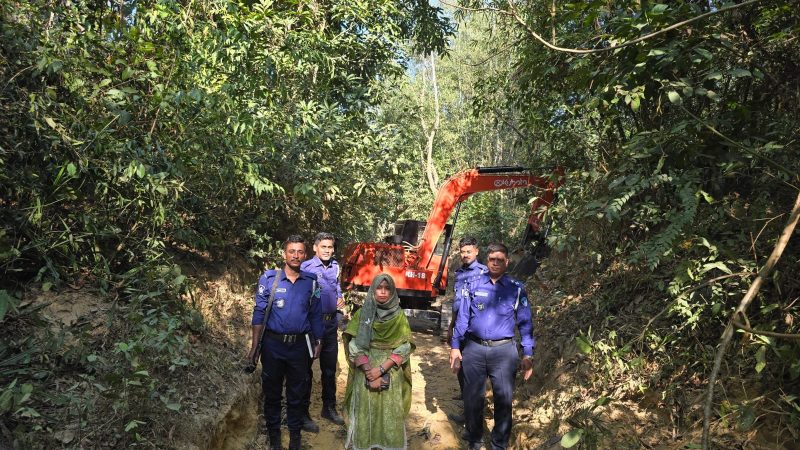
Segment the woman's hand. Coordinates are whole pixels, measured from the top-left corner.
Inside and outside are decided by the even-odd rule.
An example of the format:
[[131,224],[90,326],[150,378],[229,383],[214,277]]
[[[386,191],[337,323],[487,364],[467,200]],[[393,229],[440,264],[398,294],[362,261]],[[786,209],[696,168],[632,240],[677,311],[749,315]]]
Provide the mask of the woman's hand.
[[370,389],[375,390],[380,390],[381,388],[381,379],[379,376],[377,379],[369,381],[369,385]]
[[377,379],[379,379],[382,375],[379,367],[375,367],[365,371],[365,375],[370,383],[370,384]]

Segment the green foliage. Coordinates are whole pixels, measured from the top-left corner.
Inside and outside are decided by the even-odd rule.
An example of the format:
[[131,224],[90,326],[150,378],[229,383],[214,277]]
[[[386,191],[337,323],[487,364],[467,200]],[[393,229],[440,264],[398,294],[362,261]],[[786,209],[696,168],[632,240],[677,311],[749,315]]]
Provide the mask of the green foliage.
[[602,437],[610,435],[608,426],[597,410],[603,406],[607,405],[611,400],[610,398],[603,396],[594,401],[591,406],[580,408],[567,419],[567,422],[574,428],[561,437],[560,443],[563,448],[571,448],[578,445],[578,448],[593,450],[600,448],[598,445]]
[[[454,26],[439,8],[417,0],[312,3],[224,0],[178,2],[171,0],[129,0],[107,3],[83,0],[60,2],[0,2],[0,239],[0,286],[11,292],[32,284],[46,291],[87,284],[115,299],[113,342],[97,343],[114,349],[111,355],[87,347],[98,340],[85,329],[71,330],[82,344],[72,345],[65,335],[48,336],[63,344],[54,351],[69,365],[48,363],[53,347],[46,335],[33,338],[17,353],[4,346],[1,358],[11,367],[0,379],[9,394],[3,398],[3,419],[12,418],[18,430],[49,430],[55,421],[49,416],[32,420],[27,406],[72,408],[81,417],[98,404],[113,407],[117,446],[151,438],[160,414],[181,409],[181,399],[163,383],[175,382],[193,363],[187,334],[204,330],[202,318],[180,299],[189,293],[189,281],[174,264],[174,254],[189,251],[214,257],[225,251],[241,252],[258,264],[273,263],[281,240],[290,234],[332,231],[345,241],[371,233],[373,222],[386,220],[396,199],[390,189],[402,173],[394,153],[402,153],[394,129],[381,121],[378,105],[405,69],[405,47],[412,46],[420,52],[443,51]],[[80,373],[83,379],[71,395],[53,400],[40,395],[32,378],[41,372],[45,378]],[[22,320],[17,301],[0,290],[0,316],[5,332],[38,329],[35,321]],[[21,363],[30,359],[35,370],[25,370]]]
[[[0,401],[0,415],[11,430],[18,447],[39,447],[52,438],[53,430],[59,430],[55,438],[65,444],[74,437],[71,432],[95,432],[101,427],[109,444],[123,446],[139,441],[157,442],[153,426],[170,414],[182,409],[185,392],[178,387],[203,363],[197,360],[188,339],[191,334],[204,332],[202,317],[185,305],[163,299],[164,295],[155,292],[137,294],[131,302],[119,304],[105,313],[98,312],[72,324],[60,324],[40,316],[39,310],[48,303],[25,302],[7,315],[4,324],[4,338],[0,347],[0,375],[4,388]],[[183,282],[174,268],[163,273],[170,283],[179,284]]]
[[370,229],[362,224],[385,207],[377,194],[400,173],[393,166],[392,152],[397,144],[391,132],[377,121],[374,107],[403,68],[396,58],[409,38],[423,51],[441,50],[451,27],[440,11],[424,2],[338,2],[320,9],[307,4],[298,8],[275,3],[218,0],[181,7],[172,1],[133,2],[118,16],[112,6],[93,9],[78,1],[50,8],[48,2],[33,2],[19,8],[3,5],[3,80],[7,102],[1,112],[7,128],[2,142],[3,230],[3,270],[16,276],[6,281],[34,279],[57,286],[86,268],[105,285],[133,282],[139,278],[117,279],[121,273],[166,263],[165,251],[176,246],[215,251],[232,243],[248,248],[263,244],[263,235],[278,241],[294,230],[325,228],[349,238]]
[[[656,3],[635,1],[550,3],[499,1],[459,3],[474,8],[495,8],[506,13],[460,13],[470,23],[485,23],[487,37],[481,45],[496,51],[480,70],[493,66],[496,71],[474,85],[473,109],[483,120],[510,121],[519,132],[504,138],[503,145],[527,149],[512,162],[538,167],[556,163],[568,167],[567,183],[560,191],[561,201],[551,210],[556,220],[549,242],[554,248],[586,257],[601,285],[591,298],[599,314],[609,314],[605,327],[577,337],[577,344],[610,388],[623,379],[636,379],[669,399],[678,396],[680,381],[663,382],[667,373],[686,364],[702,376],[710,371],[712,351],[728,317],[769,255],[798,191],[800,167],[795,141],[798,131],[798,84],[791,61],[800,56],[794,42],[800,34],[800,16],[789,2],[763,2],[717,14],[623,48],[592,54],[575,54],[550,50],[532,36],[531,30],[561,48],[600,49],[622,44],[730,4],[718,2],[682,2]],[[793,239],[778,265],[779,279],[766,283],[749,314],[750,325],[757,330],[798,333],[798,243]],[[797,343],[744,334],[742,356],[729,371],[756,383],[768,382],[784,391],[796,389]],[[741,418],[768,413],[761,404],[731,405]],[[614,317],[621,309],[642,320],[643,330],[631,331],[624,317]],[[658,375],[647,380],[641,368],[659,366]],[[782,404],[780,414],[797,415],[787,404]],[[639,297],[644,298],[628,310],[628,303]],[[778,391],[765,394],[775,400]]]

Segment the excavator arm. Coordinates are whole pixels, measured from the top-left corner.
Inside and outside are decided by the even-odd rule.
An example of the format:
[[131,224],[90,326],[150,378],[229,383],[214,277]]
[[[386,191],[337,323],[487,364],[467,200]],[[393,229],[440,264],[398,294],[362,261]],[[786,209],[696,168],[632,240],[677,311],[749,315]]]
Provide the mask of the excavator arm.
[[556,169],[551,176],[542,177],[524,173],[525,168],[517,167],[491,167],[483,168],[478,168],[461,172],[449,178],[439,190],[436,197],[422,237],[416,248],[417,256],[417,266],[427,267],[430,263],[437,243],[451,214],[458,204],[473,194],[487,191],[534,187],[544,188],[544,193],[536,198],[532,206],[532,214],[528,224],[537,232],[539,228],[544,207],[549,206],[553,199],[553,191],[563,184],[564,173],[562,168]]
[[[536,187],[540,189],[532,205],[532,217],[527,227],[535,233],[539,231],[545,209],[553,200],[553,191],[563,183],[563,170],[557,169],[547,176],[529,175],[522,167],[487,167],[468,170],[457,174],[447,180],[438,192],[422,235],[411,248],[396,242],[356,242],[347,246],[343,260],[342,282],[349,289],[366,290],[375,276],[381,273],[388,273],[394,278],[399,293],[404,302],[403,308],[427,310],[437,295],[443,293],[445,288],[447,257],[453,236],[450,232],[446,237],[442,256],[434,254],[435,246],[446,229],[454,229],[461,203],[473,194],[488,191],[521,188]],[[452,214],[453,227],[446,226]]]

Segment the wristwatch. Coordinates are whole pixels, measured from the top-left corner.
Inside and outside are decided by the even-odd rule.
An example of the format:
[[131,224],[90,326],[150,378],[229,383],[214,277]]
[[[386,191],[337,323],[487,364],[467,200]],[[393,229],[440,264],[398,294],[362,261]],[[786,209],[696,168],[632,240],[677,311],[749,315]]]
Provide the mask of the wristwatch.
[[386,371],[382,365],[379,365],[379,369],[382,376],[383,375],[387,372]]

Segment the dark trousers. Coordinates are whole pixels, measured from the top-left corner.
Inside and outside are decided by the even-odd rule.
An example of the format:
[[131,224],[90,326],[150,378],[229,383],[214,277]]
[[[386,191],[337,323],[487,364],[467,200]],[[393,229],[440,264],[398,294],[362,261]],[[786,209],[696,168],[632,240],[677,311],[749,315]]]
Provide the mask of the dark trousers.
[[464,388],[464,379],[463,368],[459,368],[457,372],[457,377],[459,385],[460,393],[462,394],[462,398],[463,398]]
[[462,353],[463,357],[462,369],[464,378],[464,389],[463,393],[465,412],[466,428],[470,443],[481,442],[483,437],[485,394],[485,382],[487,377],[491,380],[494,400],[494,427],[491,433],[493,450],[506,450],[510,436],[512,421],[512,405],[515,377],[519,362],[518,352],[514,341],[495,347],[484,346],[467,339]]
[[[336,404],[336,371],[338,356],[337,321],[334,316],[334,319],[324,322],[324,333],[321,340],[321,350],[319,361],[321,375],[322,395],[323,407],[328,407],[335,408]],[[308,416],[313,380],[313,372],[312,368],[313,360],[310,360],[307,369],[309,381],[308,385],[308,389],[304,396],[305,412]]]
[[273,338],[265,336],[261,354],[262,372],[262,389],[264,393],[264,414],[268,431],[279,431],[281,423],[281,408],[282,392],[285,381],[286,393],[287,417],[287,426],[290,432],[300,432],[303,421],[304,396],[308,388],[309,380],[307,371],[310,359],[307,343],[305,339],[299,339],[295,342],[288,344]]

